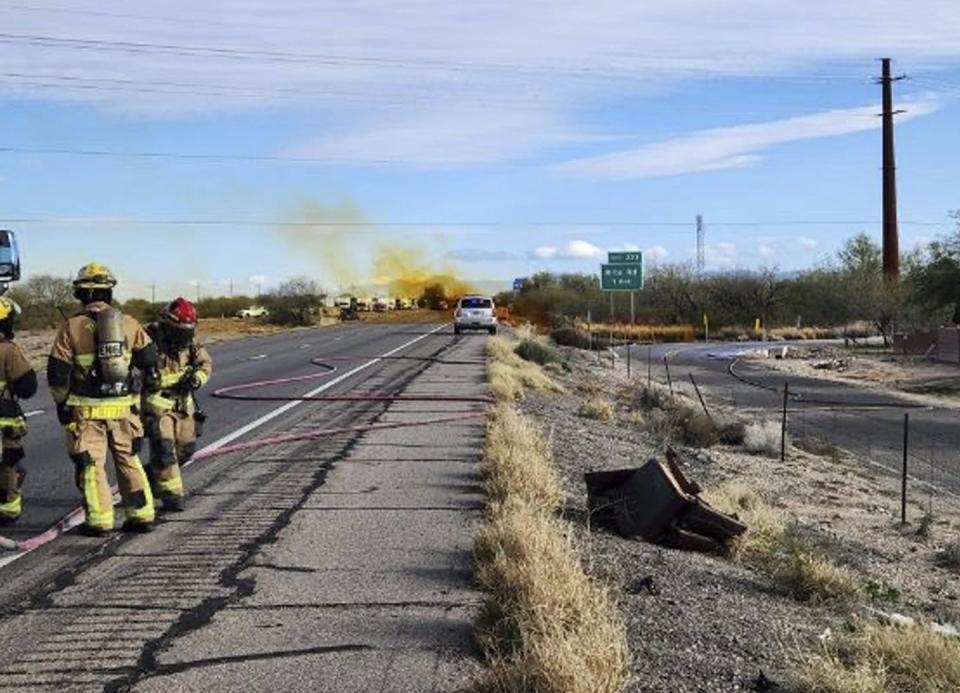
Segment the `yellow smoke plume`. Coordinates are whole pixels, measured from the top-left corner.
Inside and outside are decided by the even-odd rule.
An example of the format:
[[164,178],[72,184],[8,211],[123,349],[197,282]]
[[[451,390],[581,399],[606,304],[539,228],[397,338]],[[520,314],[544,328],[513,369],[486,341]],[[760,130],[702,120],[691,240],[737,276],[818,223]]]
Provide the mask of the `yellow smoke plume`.
[[280,235],[298,259],[309,259],[319,271],[318,280],[332,290],[365,287],[382,287],[390,296],[420,298],[427,287],[440,285],[446,298],[457,298],[472,291],[469,282],[459,278],[459,272],[453,264],[439,259],[443,243],[439,237],[422,246],[409,239],[410,233],[404,233],[404,241],[399,241],[377,229],[375,223],[369,221],[359,207],[348,201],[327,205],[311,200],[301,200],[284,216],[284,220],[297,225],[279,227]]

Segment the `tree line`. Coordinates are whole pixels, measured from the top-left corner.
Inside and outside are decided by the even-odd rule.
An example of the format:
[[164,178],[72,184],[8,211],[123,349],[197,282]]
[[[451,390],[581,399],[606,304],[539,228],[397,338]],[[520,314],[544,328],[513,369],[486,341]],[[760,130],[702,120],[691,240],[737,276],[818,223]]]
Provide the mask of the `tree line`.
[[[702,330],[705,315],[711,330],[725,327],[750,329],[759,321],[764,328],[785,327],[837,327],[865,321],[887,339],[893,332],[929,329],[947,322],[960,322],[960,225],[954,233],[903,255],[900,281],[891,282],[883,279],[881,247],[865,233],[848,239],[834,257],[810,269],[790,274],[781,273],[773,266],[752,271],[738,270],[699,276],[690,264],[666,264],[651,268],[642,290],[635,293],[636,322],[651,324],[691,324]],[[611,310],[610,295],[601,291],[597,275],[540,272],[524,280],[518,291],[504,292],[496,297],[497,304],[510,305],[513,313],[542,325],[556,327],[590,316],[593,321],[628,321],[630,313],[628,293],[615,294]]]

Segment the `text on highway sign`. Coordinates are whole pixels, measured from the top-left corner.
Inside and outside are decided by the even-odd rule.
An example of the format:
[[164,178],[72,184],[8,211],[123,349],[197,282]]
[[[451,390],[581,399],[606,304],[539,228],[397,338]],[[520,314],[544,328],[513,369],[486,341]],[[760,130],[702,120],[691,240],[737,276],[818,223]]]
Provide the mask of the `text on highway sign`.
[[605,291],[634,291],[642,289],[643,283],[642,266],[638,264],[634,265],[620,264],[603,264],[601,272],[601,288]]
[[638,251],[632,251],[628,252],[608,252],[608,262],[611,264],[642,264],[642,252]]

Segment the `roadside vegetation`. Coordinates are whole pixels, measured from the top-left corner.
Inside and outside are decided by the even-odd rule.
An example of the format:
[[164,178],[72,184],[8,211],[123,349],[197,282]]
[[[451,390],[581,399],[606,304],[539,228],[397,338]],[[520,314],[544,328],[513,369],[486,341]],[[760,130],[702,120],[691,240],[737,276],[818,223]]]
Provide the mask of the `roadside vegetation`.
[[825,640],[821,651],[805,658],[798,676],[802,690],[812,693],[942,693],[960,690],[960,639],[944,637],[924,625],[895,626],[870,623],[853,623],[845,630]]
[[490,411],[484,460],[485,485],[488,493],[487,523],[475,542],[476,580],[487,596],[477,623],[477,639],[486,657],[486,666],[476,679],[475,690],[492,693],[615,693],[625,686],[629,664],[624,624],[608,591],[587,577],[571,526],[558,515],[564,501],[561,483],[551,463],[550,447],[543,431],[507,403],[499,403]]
[[863,595],[854,573],[832,562],[830,558],[807,541],[785,515],[769,504],[753,488],[742,482],[733,482],[705,492],[705,498],[722,512],[738,516],[748,527],[747,532],[733,541],[729,548],[729,556],[737,562],[767,575],[779,588],[800,601],[849,603]]
[[488,366],[488,375],[492,395],[499,401],[515,401],[521,399],[527,389],[559,392],[561,389],[542,368],[535,363],[523,359],[516,353],[519,341],[505,336],[499,336],[488,339],[487,352],[490,360]]
[[527,278],[518,291],[505,292],[495,297],[498,305],[509,305],[513,315],[552,330],[558,345],[605,348],[613,341],[687,341],[704,336],[704,315],[708,319],[710,335],[720,339],[757,339],[765,336],[786,339],[841,337],[855,339],[878,333],[889,341],[893,327],[906,331],[933,328],[951,319],[960,319],[960,226],[957,231],[903,256],[901,282],[893,283],[883,281],[881,248],[865,233],[849,239],[833,259],[788,278],[773,267],[698,275],[691,265],[660,264],[649,268],[644,288],[635,294],[636,325],[608,326],[608,322],[628,322],[630,311],[629,296],[614,294],[612,308],[595,275],[538,273]]

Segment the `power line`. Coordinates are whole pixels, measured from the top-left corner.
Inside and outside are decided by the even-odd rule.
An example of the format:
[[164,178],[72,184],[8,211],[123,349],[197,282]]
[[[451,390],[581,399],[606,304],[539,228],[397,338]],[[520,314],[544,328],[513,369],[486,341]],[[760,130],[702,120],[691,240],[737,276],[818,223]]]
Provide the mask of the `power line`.
[[[447,220],[387,221],[289,221],[262,219],[183,219],[99,218],[12,217],[0,219],[0,223],[9,224],[109,225],[204,226],[268,226],[284,228],[404,228],[514,228],[518,227],[539,228],[652,228],[661,227],[690,229],[690,221],[671,221],[576,220],[564,221],[555,220],[513,221]],[[881,225],[881,220],[780,219],[776,220],[763,220],[723,221],[711,222],[711,226],[733,228],[783,226],[854,226]],[[905,225],[924,227],[954,226],[954,221],[900,221]]]
[[[665,74],[687,73],[694,75],[715,75],[749,78],[794,79],[818,81],[865,81],[865,76],[854,75],[762,73],[727,69],[704,64],[664,67],[661,60],[643,64],[632,63],[621,67],[609,65],[602,67],[563,67],[514,63],[453,61],[449,60],[401,59],[373,56],[362,56],[245,49],[223,46],[206,46],[62,37],[32,34],[0,33],[0,43],[45,47],[71,48],[81,50],[174,55],[190,57],[208,57],[232,60],[246,60],[257,59],[289,63],[308,63],[388,68],[412,68],[454,71],[475,71],[479,70],[561,75],[575,77],[627,79],[649,79],[649,73],[659,71]],[[637,74],[637,69],[643,69],[645,74]]]

